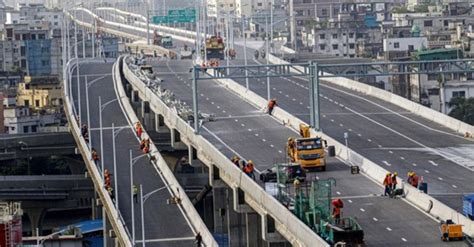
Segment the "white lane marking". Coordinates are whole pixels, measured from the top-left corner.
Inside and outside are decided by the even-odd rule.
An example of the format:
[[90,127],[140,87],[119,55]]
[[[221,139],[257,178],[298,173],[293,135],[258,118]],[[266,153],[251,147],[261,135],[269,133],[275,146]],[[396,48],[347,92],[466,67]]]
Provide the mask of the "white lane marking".
[[379,220],[377,218],[373,217],[373,220],[377,222]]
[[404,119],[421,126],[432,131],[452,136],[459,138],[463,138],[461,136],[453,134],[443,131],[432,128],[416,121],[410,118],[381,105],[374,102],[361,96],[347,92],[343,90],[337,89],[331,86],[327,85],[325,85],[321,83],[320,85],[329,89],[343,93],[368,102],[385,110]]
[[457,188],[457,186],[453,184],[452,186],[453,188]]
[[282,94],[282,91],[279,91],[280,94]]
[[206,100],[209,101],[209,99],[210,98],[206,97]]
[[[215,138],[221,143],[228,149],[235,154],[242,158],[245,156],[243,156],[237,152],[226,143],[220,138],[219,137],[204,126],[200,126]],[[255,171],[260,174],[262,172],[255,168]]]
[[334,119],[330,119],[331,122],[334,122]]
[[362,208],[360,208],[360,211],[364,212],[366,211]]
[[357,136],[361,137],[362,136],[359,132],[357,135]]
[[288,98],[290,96],[288,94],[284,96]]
[[367,139],[368,142],[372,142],[372,140],[371,139]]
[[226,111],[224,110],[222,110],[222,113],[226,113]]
[[217,106],[217,109],[220,109],[220,106]]
[[406,239],[402,237],[401,239],[403,242],[407,242],[407,240]]
[[245,127],[245,124],[242,123],[241,126],[244,127]]
[[348,200],[349,203],[352,203],[352,200]]
[[336,191],[336,194],[338,195],[342,194],[338,191]]
[[392,231],[392,229],[388,227],[385,228],[389,231]]
[[262,139],[263,142],[266,142],[266,139]]
[[270,147],[274,148],[274,145],[272,144],[270,144]]
[[427,161],[434,166],[436,166],[437,168],[438,164],[437,163],[431,160]]
[[384,147],[383,146],[379,144],[378,147],[380,148]]
[[341,127],[345,126],[341,123],[341,124],[338,125]]
[[[303,105],[303,102],[299,102],[300,105]],[[323,115],[323,117],[324,117],[324,116]]]
[[384,161],[381,162],[385,164],[385,165],[390,167],[392,165],[390,163],[384,160]]
[[430,172],[427,170],[425,170],[425,173],[429,174]]
[[283,153],[282,150],[278,150],[279,153]]
[[212,102],[210,103],[213,105],[216,103]]
[[292,101],[296,101],[296,99],[294,98],[292,98]]
[[310,106],[305,107],[308,109],[310,109]]
[[389,150],[389,153],[392,154],[393,154],[393,151]]
[[248,129],[249,132],[253,131],[251,130],[253,129]]
[[255,133],[255,136],[258,137],[260,135],[257,133]]
[[442,177],[438,177],[438,180],[442,181],[444,179]]
[[352,129],[348,129],[349,133],[350,132],[354,131]]
[[237,122],[240,120],[236,119],[233,121]]
[[416,163],[412,163],[412,166],[416,167],[418,165]]
[[405,157],[401,156],[400,158],[401,160],[405,160]]

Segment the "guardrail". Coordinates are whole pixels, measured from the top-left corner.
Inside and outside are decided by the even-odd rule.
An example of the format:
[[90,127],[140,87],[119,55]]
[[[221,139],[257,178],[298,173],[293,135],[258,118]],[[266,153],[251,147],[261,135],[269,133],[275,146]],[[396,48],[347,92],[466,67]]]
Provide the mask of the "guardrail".
[[123,63],[123,70],[125,77],[133,87],[145,101],[148,101],[152,110],[163,115],[165,121],[170,129],[176,129],[181,135],[183,142],[196,148],[198,156],[204,163],[210,167],[211,174],[215,166],[219,171],[219,177],[231,187],[235,192],[239,187],[245,194],[245,201],[257,212],[262,216],[270,215],[275,221],[275,228],[294,246],[330,246],[322,239],[278,201],[273,197],[266,193],[266,191],[234,165],[229,159],[207,140],[200,135],[195,134],[193,128],[173,111],[167,107],[165,103],[149,88],[130,70],[126,63]]
[[[189,217],[194,232],[195,234],[197,230],[201,235],[206,246],[211,247],[218,247],[217,243],[197,212],[192,203],[177,180],[175,176],[158,150],[154,143],[150,140],[150,148],[149,157],[154,157],[151,162],[157,170],[161,178],[165,183],[170,193],[177,197],[181,198],[181,202],[178,206],[182,207],[187,217]],[[114,87],[118,97],[119,97],[119,102],[122,106],[126,114],[125,114],[129,121],[129,125],[132,129],[134,128],[133,123],[139,122],[138,118],[135,113],[129,101],[129,99],[126,95],[122,82],[120,72],[119,73],[120,68],[115,68],[114,73]],[[142,134],[144,140],[145,139],[150,138],[151,139],[145,129]],[[119,66],[120,62],[125,58],[121,57],[116,64]]]
[[[472,237],[474,236],[474,222],[460,213],[434,198],[428,195],[399,179],[399,182],[404,190],[406,195],[406,200],[422,210],[439,219],[452,219],[459,220],[458,224],[462,224],[464,233]],[[360,166],[361,170],[371,178],[380,184],[385,176],[389,172],[385,169],[349,148],[348,150],[345,145],[337,141],[324,133],[311,130],[311,136],[321,136],[327,141],[329,145],[334,145],[336,150],[336,155],[342,158]],[[218,79],[217,81],[246,100],[250,103],[255,105],[259,108],[265,107],[268,101],[257,94],[234,81],[229,79]],[[272,114],[276,118],[289,124],[294,130],[299,131],[299,124],[305,122],[277,106]]]
[[[76,117],[73,113],[72,103],[70,101],[73,95],[69,95],[70,80],[66,77],[64,81],[62,81],[63,87],[62,94],[64,101],[64,109],[67,117],[71,132],[77,144],[81,154],[93,181],[96,186],[96,190],[104,207],[105,207],[109,220],[115,232],[121,246],[132,246],[130,239],[130,235],[127,233],[125,224],[121,216],[114,206],[113,202],[104,186],[100,172],[92,159],[92,155],[88,145],[82,137],[79,124],[77,121]],[[67,63],[68,68],[77,62],[78,61],[73,60]],[[96,62],[100,62],[103,63],[103,59]],[[96,60],[89,60],[90,62],[94,62]]]
[[[474,126],[468,124],[444,114],[402,97],[384,90],[350,79],[342,77],[337,77],[333,78],[324,78],[323,80],[336,85],[377,98],[396,105],[405,109],[417,115],[439,124],[466,136],[474,138]],[[288,62],[269,54],[269,62],[276,64],[288,64]]]

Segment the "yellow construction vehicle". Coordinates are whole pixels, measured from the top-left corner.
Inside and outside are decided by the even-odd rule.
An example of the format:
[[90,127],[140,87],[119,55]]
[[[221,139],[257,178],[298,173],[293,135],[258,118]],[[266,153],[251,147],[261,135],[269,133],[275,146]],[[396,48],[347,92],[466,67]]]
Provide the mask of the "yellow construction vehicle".
[[287,144],[287,153],[292,163],[293,162],[298,163],[305,169],[312,169],[319,168],[323,171],[327,170],[326,169],[326,154],[325,147],[327,147],[327,142],[320,137],[310,137],[310,127],[304,124],[300,124],[300,132],[301,138],[295,138],[289,137]]
[[445,222],[441,222],[440,228],[441,234],[441,240],[444,241],[451,241],[456,240],[461,241],[465,238],[464,237],[462,229],[462,225],[458,224],[456,224],[451,220],[449,219]]

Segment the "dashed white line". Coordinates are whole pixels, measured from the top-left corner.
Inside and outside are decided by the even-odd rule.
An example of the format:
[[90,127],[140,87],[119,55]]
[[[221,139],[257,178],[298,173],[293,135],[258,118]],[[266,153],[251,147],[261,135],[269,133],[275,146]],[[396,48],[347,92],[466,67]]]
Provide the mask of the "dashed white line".
[[352,132],[352,129],[348,129],[349,132]]
[[438,177],[438,180],[442,181],[444,179],[442,177]]
[[416,163],[412,163],[412,166],[416,167],[418,165]]
[[336,191],[336,194],[338,195],[342,194],[338,191]]
[[330,119],[331,122],[334,122],[334,119]]
[[341,123],[341,124],[338,125],[341,127],[345,126]]
[[359,132],[357,135],[357,136],[361,137],[362,136]]
[[392,229],[388,227],[385,228],[389,231],[392,231]]
[[266,142],[266,139],[262,139],[263,142]]
[[233,120],[236,122],[238,122],[238,119]]
[[279,153],[283,153],[282,150],[278,150]]
[[401,160],[405,160],[405,157],[401,156],[400,157]]
[[365,212],[365,209],[361,208],[360,207],[360,211]]
[[242,123],[241,126],[244,127],[245,127],[245,124]]
[[348,202],[350,203],[354,202],[353,201],[349,199]]
[[372,142],[372,140],[371,139],[367,139],[368,142]]
[[453,184],[452,186],[453,188],[457,188],[457,186]]
[[384,147],[383,146],[379,144],[378,147],[380,148]]
[[436,166],[437,168],[438,164],[437,163],[431,160],[427,161],[434,166]]
[[217,106],[217,109],[220,109],[220,106]]
[[389,153],[392,154],[393,154],[393,151],[389,150]]
[[377,218],[373,217],[373,220],[377,222],[379,220]]
[[254,135],[257,137],[260,135],[257,133]]
[[212,102],[210,103],[213,105],[216,103]]
[[384,160],[384,161],[381,162],[385,164],[385,165],[390,167],[392,165],[390,163]]
[[425,170],[425,173],[429,174],[430,172],[427,170]]
[[270,147],[274,148],[274,145],[272,144],[270,144]]
[[300,105],[303,105],[303,102],[299,102]]
[[253,129],[248,129],[249,132],[253,131],[251,130]]
[[406,242],[408,241],[404,238],[401,238],[402,241]]

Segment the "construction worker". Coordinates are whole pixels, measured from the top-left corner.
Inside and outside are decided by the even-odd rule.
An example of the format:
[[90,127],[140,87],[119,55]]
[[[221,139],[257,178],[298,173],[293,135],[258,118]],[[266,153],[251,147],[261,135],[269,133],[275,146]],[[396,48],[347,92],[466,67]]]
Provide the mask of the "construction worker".
[[239,169],[243,171],[244,171],[244,170],[246,166],[246,164],[244,160],[239,160],[238,163],[239,165]]
[[150,149],[150,140],[148,137],[145,141],[144,139],[144,145],[143,150],[142,148],[144,154],[148,153]]
[[254,165],[252,160],[249,160],[248,163],[245,168],[244,172],[250,177],[255,180],[254,169]]
[[418,188],[419,181],[419,177],[418,176],[415,172],[412,171],[408,173],[408,177],[407,182],[411,185],[416,188]]
[[88,128],[86,124],[83,124],[81,128],[81,133],[83,137],[87,137],[86,136],[88,133]]
[[389,171],[386,175],[385,180],[384,178],[383,185],[385,186],[384,195],[385,196],[387,196],[391,194],[392,181],[391,177],[391,173]]
[[277,107],[277,103],[275,98],[271,99],[270,99],[267,106],[268,114],[271,115],[272,115],[273,110],[276,105]]
[[299,177],[296,177],[293,182],[294,188],[295,189],[295,193],[297,194],[299,193],[301,184],[300,179]]
[[97,163],[100,159],[100,158],[97,152],[93,147],[91,152],[93,161],[97,164]]
[[239,163],[240,159],[238,156],[233,156],[231,159],[232,162],[238,167],[239,167]]
[[137,122],[135,125],[135,127],[136,133],[139,138],[141,138],[141,137],[143,130],[140,122]]
[[202,246],[202,235],[201,237],[200,233],[199,231],[195,237],[195,242],[197,245],[195,246],[200,247]]
[[397,184],[397,179],[398,173],[396,172],[394,172],[391,178],[392,192],[395,191]]
[[114,192],[112,187],[110,185],[107,189],[107,191],[112,200],[114,200]]
[[343,208],[343,203],[341,199],[334,199],[332,202],[333,207],[332,216],[333,220],[334,218],[335,224],[339,224],[340,223],[341,213],[341,208]]
[[133,184],[132,188],[133,194],[133,196],[135,203],[138,203],[138,189],[136,185],[134,184]]

